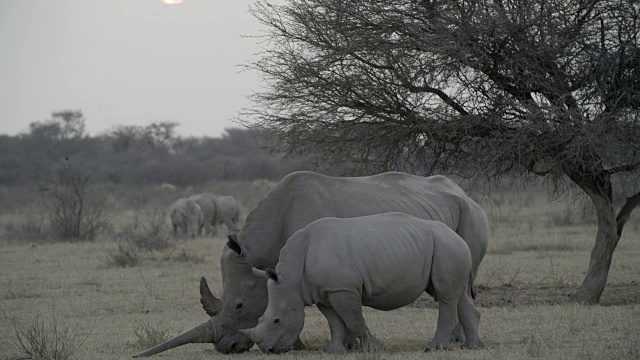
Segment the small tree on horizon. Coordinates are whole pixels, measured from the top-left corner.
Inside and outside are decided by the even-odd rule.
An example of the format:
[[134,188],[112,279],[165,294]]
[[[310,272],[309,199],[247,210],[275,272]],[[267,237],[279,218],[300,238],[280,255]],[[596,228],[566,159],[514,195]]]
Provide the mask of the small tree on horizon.
[[596,210],[598,228],[587,274],[576,295],[579,302],[597,303],[605,287],[614,251],[630,214],[640,202],[640,191],[628,197],[619,211],[613,207],[612,180],[636,185],[640,177],[640,43],[640,3],[630,0],[541,0],[529,1],[507,0],[424,1],[412,0],[289,0],[280,5],[260,0],[252,7],[252,13],[266,28],[263,54],[247,67],[257,70],[269,84],[266,90],[253,95],[255,106],[243,114],[248,124],[280,134],[289,151],[310,154],[319,162],[348,163],[358,169],[372,171],[409,169],[420,173],[457,172],[474,179],[484,178],[494,182],[507,175],[529,180],[539,176],[548,180],[553,190],[578,189],[590,197]]

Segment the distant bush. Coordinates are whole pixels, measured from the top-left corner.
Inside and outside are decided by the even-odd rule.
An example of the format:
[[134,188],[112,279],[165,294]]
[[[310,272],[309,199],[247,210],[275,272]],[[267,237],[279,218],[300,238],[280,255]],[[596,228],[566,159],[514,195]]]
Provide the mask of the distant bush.
[[108,252],[107,257],[107,263],[110,266],[121,267],[133,267],[139,264],[143,259],[148,258],[168,257],[184,240],[176,238],[172,236],[166,218],[166,213],[162,210],[155,208],[151,208],[134,217],[131,222],[123,225],[114,233],[113,237],[116,243],[116,247]]
[[167,215],[165,211],[161,209],[154,208],[142,212],[142,215],[138,215],[134,217],[131,223],[123,225],[117,233],[116,238],[121,241],[126,240],[131,242],[140,249],[152,254],[156,252],[172,251],[182,242],[172,236],[167,221]]
[[21,216],[18,216],[15,220],[7,221],[3,224],[4,230],[4,234],[3,238],[14,241],[27,241],[31,242],[47,240],[51,238],[51,231],[49,223],[46,220],[44,216],[25,215]]
[[89,185],[90,175],[78,166],[70,162],[66,161],[48,176],[40,180],[39,187],[42,194],[52,232],[55,237],[62,240],[72,241],[93,240],[110,226],[106,220],[104,201],[92,195]]

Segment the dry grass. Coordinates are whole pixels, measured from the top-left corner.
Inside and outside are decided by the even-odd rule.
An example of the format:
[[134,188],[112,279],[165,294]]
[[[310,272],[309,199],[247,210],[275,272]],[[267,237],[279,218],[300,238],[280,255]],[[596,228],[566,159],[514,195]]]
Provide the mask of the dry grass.
[[149,348],[159,344],[169,339],[170,335],[168,330],[161,328],[152,326],[149,324],[144,324],[134,329],[134,334],[137,340],[134,344],[134,346],[142,348]]
[[[140,324],[164,324],[146,327],[157,333],[172,336],[199,324],[207,318],[199,302],[198,284],[200,276],[206,276],[215,295],[221,291],[219,259],[225,241],[221,233],[217,238],[197,238],[178,246],[175,257],[168,260],[145,261],[133,268],[104,268],[104,256],[113,243],[101,241],[86,243],[47,243],[33,247],[27,243],[13,242],[0,246],[0,305],[11,318],[27,319],[54,306],[58,317],[78,334],[93,333],[73,357],[79,359],[126,359],[145,348],[136,333],[144,334]],[[411,307],[388,312],[366,309],[365,315],[372,331],[385,345],[382,353],[348,354],[343,359],[476,359],[640,359],[640,307],[637,300],[630,305],[597,306],[529,304],[523,305],[515,301],[509,306],[480,308],[482,315],[480,333],[489,348],[481,351],[456,350],[426,354],[421,352],[434,334],[437,310]],[[549,223],[547,214],[566,212],[567,203],[549,203],[544,195],[504,196],[500,208],[483,205],[492,215],[492,239],[489,251],[479,273],[478,284],[490,288],[498,286],[549,288],[577,286],[584,277],[595,232],[594,225],[554,225]],[[618,286],[637,287],[640,276],[640,250],[636,241],[640,237],[639,214],[635,212],[615,253],[609,280],[612,289]],[[283,355],[277,359],[333,359],[337,358],[312,351],[328,340],[328,328],[322,315],[314,308],[308,308],[302,339],[311,350]],[[181,360],[231,358],[215,352],[209,344],[194,344],[165,352],[156,358]],[[20,356],[11,343],[15,333],[10,322],[0,320],[0,352],[8,359]],[[232,358],[241,359],[274,359],[255,350]],[[155,335],[149,337],[157,340],[164,337]]]

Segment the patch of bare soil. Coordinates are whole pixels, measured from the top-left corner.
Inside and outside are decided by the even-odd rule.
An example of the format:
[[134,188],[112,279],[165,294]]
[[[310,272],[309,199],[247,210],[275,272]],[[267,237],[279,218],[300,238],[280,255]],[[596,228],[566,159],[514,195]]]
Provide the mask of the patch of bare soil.
[[[520,287],[512,286],[500,286],[490,288],[477,290],[477,294],[474,304],[479,307],[520,306],[524,305],[545,304],[553,305],[573,302],[577,287],[540,287],[532,286],[528,287],[524,286]],[[640,304],[640,284],[634,283],[628,284],[607,286],[602,295],[600,301],[600,305],[608,306],[615,305]],[[430,295],[424,294],[412,305],[413,307],[436,308],[439,306]]]

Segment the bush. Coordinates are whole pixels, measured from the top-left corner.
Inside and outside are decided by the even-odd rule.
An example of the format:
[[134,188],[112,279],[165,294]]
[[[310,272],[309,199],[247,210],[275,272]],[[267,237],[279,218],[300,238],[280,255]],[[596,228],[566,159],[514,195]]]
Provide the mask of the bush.
[[19,220],[5,222],[4,227],[5,233],[3,237],[9,240],[28,241],[41,241],[49,239],[51,236],[51,230],[48,223],[44,217],[26,216],[20,216]]
[[104,201],[93,196],[89,184],[90,175],[77,166],[65,161],[57,170],[40,182],[40,188],[49,216],[49,221],[53,233],[58,239],[71,241],[92,240],[109,227],[105,217],[105,205]]
[[143,211],[141,216],[137,215],[134,217],[132,222],[121,227],[115,237],[120,241],[129,241],[136,245],[138,248],[147,252],[151,255],[156,252],[173,251],[182,241],[175,239],[172,235],[166,220],[167,216],[165,212],[156,208],[149,210]]
[[65,360],[70,358],[83,344],[87,337],[81,339],[78,335],[68,328],[58,327],[55,311],[52,316],[52,323],[47,325],[38,313],[31,323],[25,327],[16,321],[15,319],[11,319],[2,311],[5,317],[10,321],[13,326],[16,338],[16,349],[23,354],[25,359],[44,360]]
[[123,240],[125,241],[117,241],[117,247],[113,249],[108,252],[107,262],[109,266],[116,267],[134,267],[138,265],[141,259],[140,252],[138,248],[135,244],[130,241]]
[[184,240],[178,239],[172,236],[166,220],[166,214],[161,210],[153,209],[149,211],[143,212],[142,216],[135,216],[132,222],[121,226],[114,236],[117,245],[115,249],[111,250],[108,254],[107,262],[109,266],[126,267],[132,267],[137,265],[144,258],[150,258],[154,259],[159,256],[166,257],[176,249]]

